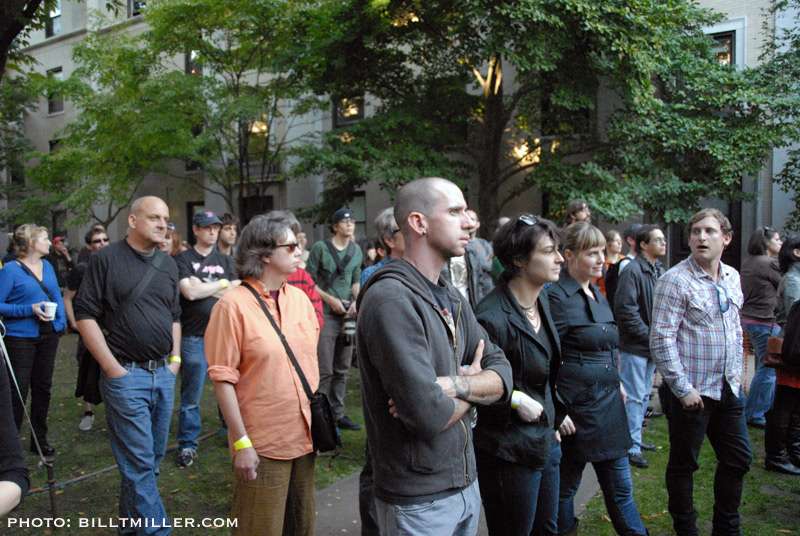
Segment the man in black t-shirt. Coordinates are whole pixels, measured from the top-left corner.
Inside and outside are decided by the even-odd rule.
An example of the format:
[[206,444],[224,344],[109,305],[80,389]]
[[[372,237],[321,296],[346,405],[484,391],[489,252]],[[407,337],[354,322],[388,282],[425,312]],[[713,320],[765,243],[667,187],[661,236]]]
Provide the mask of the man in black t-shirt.
[[165,239],[169,213],[167,205],[160,198],[148,196],[133,201],[128,219],[129,235],[124,239],[97,251],[92,257],[74,303],[78,328],[89,350],[102,368],[100,380],[110,441],[120,471],[119,534],[135,534],[138,530],[126,521],[133,519],[142,526],[149,522],[152,535],[168,535],[171,529],[157,486],[157,470],[165,453],[173,407],[175,378],[180,367],[180,313],[177,266],[172,258],[157,249],[157,245]]
[[186,467],[192,464],[196,454],[201,427],[199,405],[208,367],[204,350],[204,336],[212,309],[221,296],[239,284],[234,278],[232,258],[215,248],[222,223],[212,211],[200,211],[193,217],[193,230],[198,242],[195,246],[178,254],[175,259],[178,267],[181,309],[182,337],[181,346],[182,350],[181,387],[178,439],[178,450],[176,454],[176,464],[180,467]]

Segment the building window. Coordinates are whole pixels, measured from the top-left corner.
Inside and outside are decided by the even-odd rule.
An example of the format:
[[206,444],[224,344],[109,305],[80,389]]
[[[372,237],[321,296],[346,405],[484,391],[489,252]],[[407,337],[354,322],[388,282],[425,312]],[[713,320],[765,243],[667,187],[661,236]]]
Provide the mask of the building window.
[[45,29],[46,37],[52,37],[61,34],[61,11],[60,2],[58,0],[48,14],[48,18],[45,23]]
[[241,221],[240,228],[242,228],[255,216],[268,213],[274,209],[274,199],[272,195],[263,195],[261,196],[249,196],[241,199],[240,208],[240,213]]
[[59,209],[52,212],[52,221],[53,237],[58,236],[66,236],[68,231],[67,226],[67,211],[63,209]]
[[722,64],[727,66],[736,65],[735,46],[735,31],[730,31],[726,32],[716,33],[711,36],[714,42],[712,46],[712,50],[716,59]]
[[146,0],[128,0],[128,17],[134,17],[139,15],[143,12],[146,7]]
[[[55,92],[50,92],[47,97],[48,101],[48,113],[51,114],[62,112],[64,111],[64,105],[62,97]],[[62,68],[58,67],[47,71],[48,78],[59,81],[63,81],[63,75]]]
[[355,192],[354,197],[347,207],[352,213],[355,220],[355,232],[356,238],[370,236],[370,230],[367,225],[366,206],[366,196],[365,192]]
[[21,187],[25,187],[25,177],[23,169],[21,166],[14,166],[10,171],[10,176],[11,184]]
[[49,143],[49,152],[52,153],[58,150],[58,146],[61,140],[57,139],[53,140],[49,140],[48,145]]
[[363,96],[355,96],[355,97],[335,99],[333,103],[334,107],[334,128],[337,128],[354,124],[364,118],[364,101]]
[[185,70],[186,74],[203,75],[202,67],[197,60],[199,55],[199,51],[192,51],[185,55]]

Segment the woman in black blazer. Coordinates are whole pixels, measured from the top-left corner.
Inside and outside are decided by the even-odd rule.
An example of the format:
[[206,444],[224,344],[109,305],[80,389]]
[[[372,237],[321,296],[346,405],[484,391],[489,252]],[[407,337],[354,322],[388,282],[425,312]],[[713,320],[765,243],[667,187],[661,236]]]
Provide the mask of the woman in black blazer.
[[514,385],[511,403],[498,406],[479,406],[474,441],[481,493],[490,535],[556,535],[558,502],[560,449],[556,429],[565,415],[563,407],[553,401],[552,389],[559,358],[559,341],[556,328],[550,317],[544,284],[557,281],[563,259],[558,250],[558,228],[548,220],[525,214],[503,225],[494,241],[494,252],[505,269],[501,283],[477,306],[476,315],[492,341],[503,349],[512,366]]
[[566,406],[568,415],[561,427],[563,457],[561,462],[558,525],[559,533],[570,533],[576,526],[573,501],[586,463],[592,463],[602,490],[606,507],[616,532],[621,535],[647,534],[633,497],[629,461],[627,455],[631,442],[624,405],[625,393],[619,380],[618,333],[612,312],[606,299],[592,281],[603,274],[605,240],[600,230],[586,222],[576,222],[566,229],[564,246],[567,268],[562,271],[559,281],[548,289],[551,311],[561,342],[561,361],[556,382],[556,394]]

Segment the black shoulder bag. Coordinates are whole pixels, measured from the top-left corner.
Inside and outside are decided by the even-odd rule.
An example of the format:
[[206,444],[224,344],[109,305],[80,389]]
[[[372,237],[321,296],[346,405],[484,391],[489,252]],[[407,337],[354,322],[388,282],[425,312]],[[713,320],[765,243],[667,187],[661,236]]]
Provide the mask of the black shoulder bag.
[[242,286],[246,287],[255,297],[280,339],[303,386],[305,392],[311,404],[311,434],[314,449],[320,452],[328,452],[342,446],[340,435],[329,400],[325,394],[319,391],[312,394],[308,382],[287,341],[258,293],[247,283],[243,281]]

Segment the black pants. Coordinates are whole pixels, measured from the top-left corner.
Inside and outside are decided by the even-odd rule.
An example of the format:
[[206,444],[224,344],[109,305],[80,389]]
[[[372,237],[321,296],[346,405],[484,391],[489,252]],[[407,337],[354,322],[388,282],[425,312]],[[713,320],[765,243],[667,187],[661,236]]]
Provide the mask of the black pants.
[[727,383],[723,387],[721,400],[717,401],[707,397],[702,397],[704,409],[693,411],[684,410],[679,400],[664,382],[659,388],[659,396],[668,421],[670,444],[669,460],[666,468],[665,479],[669,499],[668,508],[673,520],[673,526],[677,536],[695,536],[699,534],[696,522],[697,514],[693,504],[694,474],[699,468],[697,461],[704,439],[708,437],[718,461],[714,479],[714,505],[711,536],[741,535],[739,511],[744,477],[750,467],[752,457],[744,414],[743,395],[735,396]]
[[765,447],[767,457],[776,457],[787,454],[791,455],[793,462],[800,459],[800,389],[783,385],[776,385],[775,397],[772,407],[766,414]]
[[15,422],[18,430],[22,427],[24,413],[23,409],[30,389],[31,395],[31,409],[30,414],[33,430],[41,444],[47,444],[47,418],[51,396],[51,386],[57,349],[60,333],[50,331],[35,338],[30,338],[6,336],[4,340],[22,397],[22,402],[17,394],[13,378],[9,378],[12,392],[12,404]]

